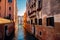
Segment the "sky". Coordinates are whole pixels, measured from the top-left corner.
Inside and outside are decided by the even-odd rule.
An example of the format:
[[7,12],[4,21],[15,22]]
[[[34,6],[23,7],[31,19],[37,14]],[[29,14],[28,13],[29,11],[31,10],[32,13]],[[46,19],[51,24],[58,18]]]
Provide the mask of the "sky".
[[23,16],[26,9],[26,0],[17,0],[17,4],[18,12],[18,16]]

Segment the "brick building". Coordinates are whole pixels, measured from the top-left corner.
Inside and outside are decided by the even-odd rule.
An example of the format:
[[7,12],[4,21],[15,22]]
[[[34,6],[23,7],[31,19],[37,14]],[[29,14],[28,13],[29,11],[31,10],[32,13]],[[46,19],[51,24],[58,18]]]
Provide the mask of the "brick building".
[[12,20],[15,21],[17,14],[17,5],[16,0],[0,0],[0,17],[8,17]]
[[[60,7],[59,9],[60,5],[60,1],[58,0],[27,0],[26,4],[27,8],[26,7],[27,10],[26,11],[28,16],[27,21],[28,22],[30,22],[26,25],[28,25],[27,28],[27,29],[31,34],[36,35],[34,36],[38,38],[36,39],[38,39],[41,40],[39,39],[44,40],[60,40],[60,35],[59,37],[60,33],[60,30],[59,32],[60,27],[59,23],[60,25],[60,15],[59,17],[60,13]],[[29,29],[28,30],[28,28],[29,28]]]
[[0,0],[0,17],[12,20],[14,22],[15,22],[16,25],[18,19],[16,18],[18,18],[17,15],[17,4],[16,0]]
[[[17,22],[18,18],[17,20],[17,5],[16,0],[0,0],[0,18],[9,19],[7,20],[13,21],[9,24],[5,24],[3,25],[5,29],[5,27],[4,25],[8,26],[7,27],[7,29],[3,31],[6,31],[7,30],[11,33],[7,33],[10,34],[14,31],[14,35],[15,33],[15,28],[16,28],[18,23]],[[0,25],[0,27],[1,27],[1,26]],[[13,29],[13,30],[12,31],[12,29]],[[0,29],[0,31],[1,31],[1,30]],[[10,31],[11,31],[12,32],[10,32]],[[0,35],[1,35],[1,34],[0,33]],[[4,36],[4,35],[3,34],[3,36]],[[6,34],[6,36],[7,36],[7,35]],[[9,35],[9,36],[10,36],[11,35]]]

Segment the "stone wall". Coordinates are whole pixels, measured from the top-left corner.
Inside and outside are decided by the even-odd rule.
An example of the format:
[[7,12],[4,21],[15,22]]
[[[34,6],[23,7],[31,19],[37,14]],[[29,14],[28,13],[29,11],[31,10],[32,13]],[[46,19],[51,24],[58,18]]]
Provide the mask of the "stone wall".
[[60,0],[50,0],[51,9],[51,13],[54,14],[60,14]]

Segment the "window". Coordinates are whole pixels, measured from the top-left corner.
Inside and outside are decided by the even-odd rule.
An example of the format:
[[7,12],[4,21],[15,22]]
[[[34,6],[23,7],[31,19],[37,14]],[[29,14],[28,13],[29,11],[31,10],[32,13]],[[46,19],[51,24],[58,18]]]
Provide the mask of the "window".
[[47,20],[47,26],[54,26],[54,17],[50,17],[48,18],[47,18],[46,22]]
[[35,18],[35,23],[37,26],[37,18]]
[[8,26],[9,25],[5,25],[5,32],[7,30]]
[[11,10],[11,7],[9,7],[9,10]]
[[11,19],[11,15],[10,13],[7,17],[6,15],[6,19],[12,20]]
[[27,21],[28,24],[30,24],[30,21]]
[[9,3],[12,3],[12,0],[8,0]]
[[9,14],[9,19],[11,19],[11,14]]
[[1,0],[0,1],[1,3]]
[[36,7],[36,3],[34,3],[34,7]]
[[30,0],[28,0],[28,3],[30,3]]
[[33,20],[31,20],[31,24],[33,24]]
[[39,0],[38,3],[38,9],[41,9],[42,7],[42,0]]
[[42,34],[41,30],[40,32],[40,36]]
[[39,25],[42,25],[42,19],[39,19]]
[[28,10],[28,12],[28,17],[30,14]]
[[35,1],[36,3],[36,0]]
[[33,5],[30,7],[33,8]]

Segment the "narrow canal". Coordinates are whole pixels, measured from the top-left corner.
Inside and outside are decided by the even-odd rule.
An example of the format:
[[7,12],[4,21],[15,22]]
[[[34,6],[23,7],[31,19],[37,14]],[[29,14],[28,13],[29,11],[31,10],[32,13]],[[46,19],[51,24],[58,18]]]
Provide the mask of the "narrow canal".
[[[24,34],[24,30],[23,25],[19,25],[18,28],[17,39],[16,38],[13,40],[37,40],[35,37],[30,34],[31,33],[26,32],[26,34]],[[25,37],[24,38],[24,36],[25,36]]]
[[24,26],[20,25],[18,27],[18,40],[24,40],[24,32],[23,27]]

